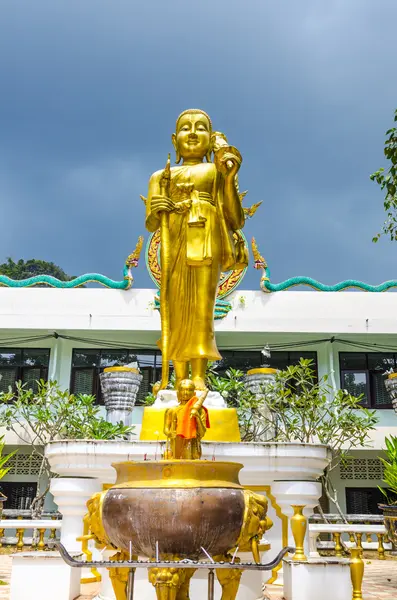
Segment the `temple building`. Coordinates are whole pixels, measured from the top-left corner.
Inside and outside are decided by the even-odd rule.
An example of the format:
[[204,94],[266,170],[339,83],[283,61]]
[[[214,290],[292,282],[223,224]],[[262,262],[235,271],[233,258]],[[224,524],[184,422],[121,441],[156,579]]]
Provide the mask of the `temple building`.
[[[342,509],[349,514],[376,514],[381,497],[377,486],[382,484],[382,466],[378,458],[386,436],[397,433],[397,418],[384,384],[384,371],[397,367],[397,328],[395,295],[356,291],[327,292],[291,291],[268,293],[238,289],[229,293],[227,310],[215,322],[216,339],[222,358],[214,367],[221,374],[231,367],[246,371],[263,366],[265,360],[262,351],[265,345],[271,349],[267,365],[281,370],[301,357],[312,359],[319,377],[330,372],[332,387],[346,389],[354,395],[364,394],[364,405],[376,411],[379,421],[371,436],[371,448],[353,451],[354,460],[339,468],[334,477]],[[142,404],[153,383],[161,378],[161,354],[156,344],[160,334],[160,316],[156,306],[156,291],[152,289],[97,289],[1,288],[0,293],[0,390],[5,391],[19,380],[34,386],[37,379],[51,379],[75,393],[95,394],[97,403],[103,403],[98,375],[108,366],[137,363],[143,376],[133,415],[136,439],[139,439],[143,410]],[[12,468],[0,485],[8,500],[4,508],[19,509],[28,508],[36,490],[38,463],[26,444],[12,459]],[[6,451],[16,447],[18,442],[12,432],[5,433]],[[324,511],[332,511],[324,499]],[[54,506],[49,498],[47,508],[51,510]]]

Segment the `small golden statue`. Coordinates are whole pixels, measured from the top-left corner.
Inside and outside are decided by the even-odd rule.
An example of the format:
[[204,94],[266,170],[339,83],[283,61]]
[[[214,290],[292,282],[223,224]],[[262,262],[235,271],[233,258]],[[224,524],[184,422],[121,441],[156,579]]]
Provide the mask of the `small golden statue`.
[[178,117],[172,140],[176,153],[176,166],[171,168],[169,159],[165,169],[156,172],[151,176],[146,204],[146,227],[151,233],[160,228],[161,240],[160,260],[161,264],[161,280],[160,303],[162,338],[159,342],[163,357],[161,389],[167,388],[169,376],[169,360],[173,361],[176,375],[176,389],[182,380],[187,378],[190,366],[196,390],[205,390],[205,374],[208,360],[216,361],[221,359],[215,340],[213,320],[217,289],[221,271],[244,269],[248,263],[248,253],[244,245],[239,243],[233,234],[244,226],[245,216],[237,182],[237,174],[242,161],[241,153],[234,147],[229,145],[224,135],[213,131],[210,117],[200,109],[188,109]]
[[201,441],[210,425],[208,411],[203,405],[208,393],[208,388],[204,391],[199,399],[195,394],[195,386],[192,380],[188,379],[183,379],[179,384],[177,390],[178,406],[166,409],[164,420],[164,433],[167,438],[167,448],[163,458],[168,459],[200,459],[202,454],[201,449]]

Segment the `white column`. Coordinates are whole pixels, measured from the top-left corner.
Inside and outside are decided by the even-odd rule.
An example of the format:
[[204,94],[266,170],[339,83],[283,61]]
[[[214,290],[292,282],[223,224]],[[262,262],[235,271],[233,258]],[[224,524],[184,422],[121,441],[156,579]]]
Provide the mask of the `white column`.
[[[272,486],[271,490],[276,499],[277,504],[279,505],[283,514],[290,520],[293,514],[293,510],[292,505],[306,506],[303,512],[306,517],[312,516],[314,507],[318,505],[322,493],[321,484],[315,481],[275,481]],[[309,534],[309,527],[308,525],[305,540],[305,552],[308,557],[310,553]],[[288,545],[293,547],[295,544],[292,534],[289,522],[288,523]],[[279,585],[283,585],[283,568],[277,572],[277,579],[274,583]],[[275,543],[272,543],[272,550],[277,553],[281,548],[280,537]]]
[[[294,513],[292,505],[306,506],[303,513],[307,518],[311,516],[315,507],[319,504],[319,500],[322,492],[321,483],[313,481],[275,481],[272,487],[272,492],[276,498],[278,504],[284,514],[290,519]],[[305,540],[305,552],[308,557],[310,551],[309,544],[309,527],[308,525]],[[289,545],[294,546],[294,541],[290,526],[288,528],[288,541]]]
[[102,490],[102,485],[98,479],[78,478],[56,478],[51,480],[50,490],[61,514],[62,514],[61,542],[68,551],[81,551],[81,543],[75,539],[83,534],[83,518],[87,511],[86,504],[93,494]]

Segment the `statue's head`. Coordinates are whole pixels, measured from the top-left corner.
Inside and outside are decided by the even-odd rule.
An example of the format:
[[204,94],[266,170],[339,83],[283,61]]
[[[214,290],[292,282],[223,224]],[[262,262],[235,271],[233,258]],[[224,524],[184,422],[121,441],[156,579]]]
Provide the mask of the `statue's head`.
[[210,162],[212,125],[211,120],[207,113],[199,109],[188,109],[179,115],[176,124],[176,131],[172,136],[172,140],[176,153],[176,161],[178,164],[181,158],[185,159],[202,160],[206,157]]
[[182,404],[184,404],[190,400],[194,396],[195,392],[195,386],[193,381],[189,379],[182,379],[179,384],[177,391],[178,401]]

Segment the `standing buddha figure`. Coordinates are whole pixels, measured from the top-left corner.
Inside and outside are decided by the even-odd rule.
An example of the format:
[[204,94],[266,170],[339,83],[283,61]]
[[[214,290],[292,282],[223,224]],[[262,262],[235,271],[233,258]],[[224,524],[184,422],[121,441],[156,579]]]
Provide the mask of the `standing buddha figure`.
[[196,460],[201,458],[201,441],[210,425],[208,411],[203,404],[209,390],[205,390],[199,400],[195,394],[195,387],[193,381],[184,378],[179,384],[177,390],[178,406],[169,408],[166,410],[164,418],[164,433],[167,438],[167,448],[164,459],[181,459]]
[[205,112],[197,109],[189,109],[178,117],[172,140],[176,153],[176,166],[171,168],[167,196],[162,185],[163,171],[155,172],[150,179],[148,196],[146,204],[146,227],[152,233],[160,227],[161,214],[168,213],[169,248],[166,298],[161,297],[161,302],[167,302],[169,326],[166,357],[173,361],[176,377],[176,389],[181,381],[189,376],[189,368],[196,389],[203,390],[205,386],[205,374],[208,361],[216,361],[221,359],[215,340],[214,327],[214,308],[221,271],[246,268],[247,264],[246,250],[237,243],[233,233],[244,226],[244,214],[237,186],[237,174],[242,160],[239,152],[233,147],[228,145],[224,134],[213,132],[210,118]]

